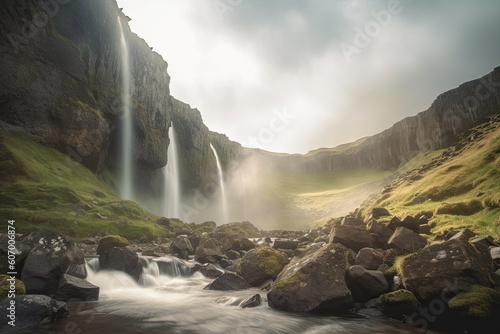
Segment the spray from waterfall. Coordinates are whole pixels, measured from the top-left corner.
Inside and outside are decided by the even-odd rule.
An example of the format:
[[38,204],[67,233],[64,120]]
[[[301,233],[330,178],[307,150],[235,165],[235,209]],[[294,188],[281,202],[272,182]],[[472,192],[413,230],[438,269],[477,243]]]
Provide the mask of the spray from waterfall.
[[213,145],[210,142],[210,146],[213,152],[216,159],[217,168],[218,172],[219,184],[221,192],[222,213],[223,217],[223,222],[221,223],[229,223],[228,218],[227,198],[226,197],[224,181],[223,173],[219,157],[217,152]]
[[177,138],[173,122],[172,122],[168,132],[170,142],[167,153],[168,160],[167,164],[163,169],[165,182],[163,192],[163,198],[162,202],[163,206],[163,210],[162,215],[165,217],[183,219],[180,216],[180,206],[181,188],[180,184],[179,161],[178,153]]
[[121,91],[122,105],[122,112],[123,118],[121,144],[122,142],[121,163],[122,171],[120,188],[121,194],[120,194],[123,199],[133,199],[133,147],[133,117],[131,107],[131,81],[130,66],[129,51],[122,24],[120,18],[117,17],[120,30],[120,46],[121,68],[122,92]]

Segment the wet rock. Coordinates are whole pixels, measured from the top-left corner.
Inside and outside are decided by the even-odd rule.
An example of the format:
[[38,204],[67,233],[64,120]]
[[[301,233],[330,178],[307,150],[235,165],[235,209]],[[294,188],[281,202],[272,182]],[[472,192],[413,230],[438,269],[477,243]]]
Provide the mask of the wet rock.
[[261,247],[248,251],[242,258],[238,266],[237,273],[246,279],[249,285],[254,287],[259,286],[269,280],[274,280],[282,270],[289,262],[286,255],[282,252],[269,247]]
[[240,248],[238,249],[248,251],[255,248],[255,244],[250,240],[247,238],[242,238],[239,240]]
[[360,265],[366,269],[371,270],[377,270],[382,263],[383,263],[384,255],[381,251],[371,248],[363,248],[357,253],[355,261],[355,265]]
[[402,250],[410,252],[414,252],[425,247],[427,243],[427,239],[415,232],[404,227],[398,227],[395,231],[391,237],[388,242],[388,246],[392,248],[396,248]]
[[351,294],[345,282],[345,273],[348,266],[348,249],[340,244],[328,244],[318,248],[313,245],[303,253],[301,257],[294,257],[278,276],[272,285],[267,295],[269,307],[277,309],[294,312],[300,312],[319,311],[329,313],[341,312],[353,307]]
[[223,274],[223,271],[220,270],[215,267],[214,265],[210,264],[206,264],[202,265],[199,271],[206,277],[209,278],[216,278]]
[[67,274],[63,274],[59,283],[59,287],[54,297],[55,299],[63,301],[75,300],[82,301],[89,301],[98,300],[100,288],[96,286],[84,279],[73,276]]
[[190,254],[194,254],[194,249],[187,235],[181,234],[183,235],[177,235],[174,239],[171,245],[172,249],[172,253],[177,254],[186,251]]
[[471,285],[476,284],[490,287],[494,284],[491,280],[492,268],[492,261],[490,255],[479,251],[472,245],[466,241],[459,239],[457,240],[450,240],[443,243],[430,246],[423,249],[409,256],[402,261],[400,265],[401,272],[400,272],[405,288],[413,292],[420,300],[427,300],[435,297],[439,297],[441,293],[446,293],[450,294],[465,290]]
[[241,258],[241,257],[240,253],[234,250],[230,250],[225,253],[225,254],[229,260],[235,260]]
[[347,284],[355,302],[365,302],[380,295],[389,291],[389,285],[383,273],[377,270],[368,270],[363,267],[358,265],[354,265],[347,270],[346,277]]
[[242,301],[240,305],[241,308],[247,308],[259,306],[262,304],[262,300],[260,294],[256,294]]
[[73,239],[54,231],[46,230],[40,230],[31,233],[21,240],[21,247],[28,251],[25,259],[21,274],[21,278],[26,286],[26,292],[29,294],[41,294],[52,295],[57,291],[60,278],[70,267],[70,265],[84,265],[84,256],[83,251]]
[[195,260],[201,263],[216,263],[220,261],[224,256],[224,252],[222,246],[216,239],[212,238],[202,238],[195,252]]
[[129,275],[137,281],[138,281],[142,273],[142,265],[140,264],[138,255],[134,251],[129,248],[125,247],[112,247],[114,248],[108,249],[106,253],[101,253],[99,257],[101,269],[105,269],[123,271]]
[[211,283],[203,289],[210,290],[220,290],[224,291],[231,290],[242,290],[248,287],[247,283],[244,278],[240,276],[235,273],[230,272],[226,272],[218,277]]
[[408,290],[403,289],[395,291],[384,294],[380,298],[382,305],[382,312],[387,316],[394,319],[400,320],[404,320],[405,317],[408,317],[418,310],[420,304],[414,294]]
[[[0,319],[0,330],[7,332],[14,328],[8,324],[10,313],[15,315],[15,330],[34,330],[40,326],[52,323],[56,317],[54,310],[58,310],[58,306],[56,303],[51,297],[43,295],[17,295],[14,299],[6,298],[0,302],[0,307],[3,315]],[[11,307],[10,303],[11,299],[15,301],[15,311],[10,312],[7,308]]]
[[298,245],[299,242],[294,240],[284,240],[278,239],[274,241],[273,247],[274,249],[293,250],[297,249]]
[[339,243],[355,251],[356,252],[363,248],[367,247],[371,247],[371,239],[370,235],[367,230],[363,227],[349,226],[342,225],[333,227],[330,236],[330,243]]

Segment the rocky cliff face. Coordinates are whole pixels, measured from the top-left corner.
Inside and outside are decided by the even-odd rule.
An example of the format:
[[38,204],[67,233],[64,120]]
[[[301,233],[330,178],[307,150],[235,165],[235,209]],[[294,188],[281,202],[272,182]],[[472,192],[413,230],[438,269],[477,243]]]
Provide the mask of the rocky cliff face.
[[312,172],[322,172],[340,169],[373,168],[386,170],[398,167],[408,161],[420,152],[445,148],[453,144],[457,141],[459,134],[477,124],[485,121],[488,116],[492,116],[500,110],[500,67],[496,67],[494,71],[479,79],[468,82],[440,95],[427,110],[420,113],[415,116],[406,118],[379,134],[361,139],[355,142],[330,149],[321,149],[310,152],[304,155],[277,155],[253,149],[248,153],[266,157],[268,165],[282,169]]
[[[132,107],[134,115],[134,157],[141,183],[152,183],[157,170],[167,164],[168,129],[173,118],[180,131],[182,149],[189,153],[183,153],[183,180],[191,186],[204,182],[206,176],[199,166],[210,165],[207,148],[210,140],[216,141],[218,137],[203,125],[200,113],[171,98],[169,90],[170,78],[167,71],[168,64],[128,27],[128,18],[120,11],[115,1],[87,0],[58,1],[8,0],[0,2],[0,60],[2,67],[0,74],[0,99],[2,106],[0,113],[0,124],[2,128],[18,127],[30,133],[32,137],[67,154],[98,174],[106,167],[120,169],[120,137],[122,118],[122,83],[119,19],[128,45],[132,83]],[[239,147],[225,138],[220,143],[230,157]]]

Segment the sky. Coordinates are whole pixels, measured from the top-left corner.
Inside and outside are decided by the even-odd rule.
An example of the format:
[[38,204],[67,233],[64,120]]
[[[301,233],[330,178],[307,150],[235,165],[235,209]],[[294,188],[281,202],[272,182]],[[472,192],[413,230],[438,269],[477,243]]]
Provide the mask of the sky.
[[383,131],[402,119],[427,109],[438,95],[463,83],[488,73],[500,64],[500,1],[496,0],[412,0],[124,0],[117,0],[118,4],[131,19],[129,26],[167,61],[171,78],[170,89],[174,97],[200,110],[205,124],[212,130],[223,134],[245,146],[286,153],[303,153],[322,147],[332,147]]

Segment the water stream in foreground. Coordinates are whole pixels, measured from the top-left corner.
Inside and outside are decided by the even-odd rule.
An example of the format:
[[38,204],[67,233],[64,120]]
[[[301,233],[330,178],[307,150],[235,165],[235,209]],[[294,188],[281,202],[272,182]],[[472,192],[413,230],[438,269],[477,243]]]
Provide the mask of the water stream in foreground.
[[387,334],[416,333],[416,329],[400,323],[383,319],[328,317],[309,315],[298,315],[274,310],[268,307],[265,300],[261,306],[244,309],[238,306],[244,299],[258,293],[265,299],[265,291],[254,289],[239,291],[222,291],[202,290],[211,280],[197,273],[189,277],[189,270],[182,261],[171,257],[153,259],[141,259],[146,266],[139,284],[129,276],[121,272],[105,271],[94,272],[98,267],[98,259],[90,260],[88,280],[101,288],[99,302],[74,302],[69,304],[71,314],[69,318],[58,320],[53,325],[38,330],[37,333],[51,334],[68,333],[80,334],[145,333],[151,334],[162,333],[227,333],[270,334],[281,333],[285,334],[298,333],[316,334],[345,333]]

